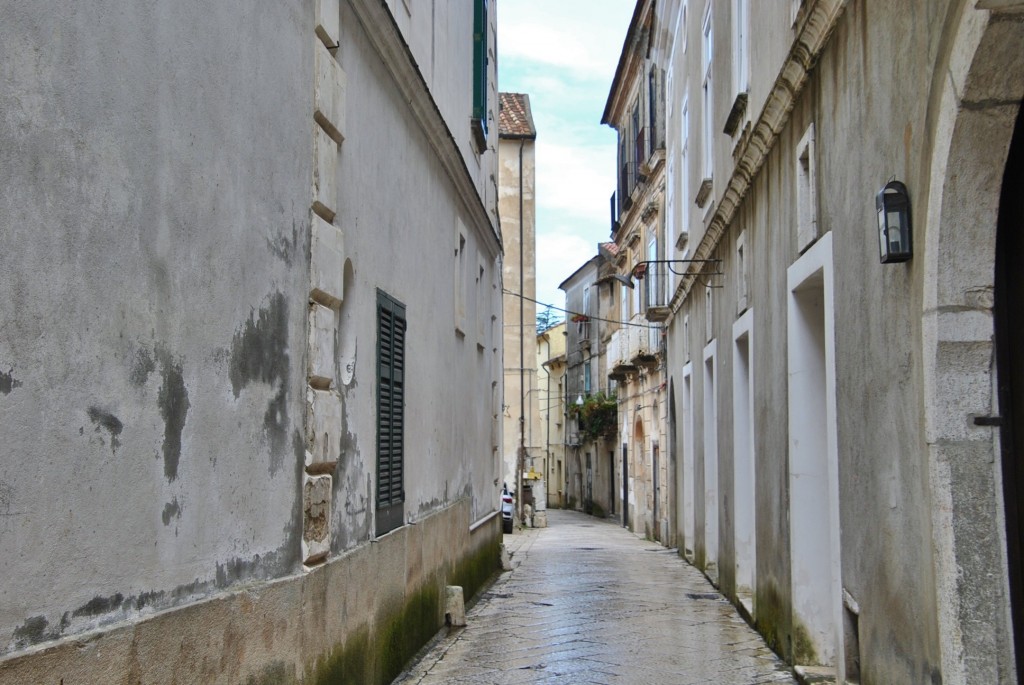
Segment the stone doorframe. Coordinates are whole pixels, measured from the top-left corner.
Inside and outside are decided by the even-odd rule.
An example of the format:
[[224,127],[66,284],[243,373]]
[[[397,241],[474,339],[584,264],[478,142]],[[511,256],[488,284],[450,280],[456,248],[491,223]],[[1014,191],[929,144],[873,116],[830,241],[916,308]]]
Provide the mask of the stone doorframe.
[[922,333],[924,384],[923,413],[930,485],[939,641],[944,685],[984,682],[1015,682],[1006,558],[1005,529],[997,428],[976,425],[974,418],[997,415],[993,305],[996,230],[1003,173],[1024,84],[1024,0],[966,0],[955,4],[945,25],[944,52],[937,57],[929,104],[932,147],[929,169],[921,169],[930,181],[926,203],[927,229],[920,258],[924,260]]

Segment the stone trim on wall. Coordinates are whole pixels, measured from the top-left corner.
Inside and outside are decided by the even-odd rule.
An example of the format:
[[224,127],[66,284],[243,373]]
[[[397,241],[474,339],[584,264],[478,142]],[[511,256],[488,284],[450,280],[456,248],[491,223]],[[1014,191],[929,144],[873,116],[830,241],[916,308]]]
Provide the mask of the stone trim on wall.
[[[805,18],[761,112],[754,124],[750,135],[744,138],[737,150],[735,167],[725,186],[710,222],[692,256],[695,261],[710,259],[734,217],[735,213],[790,117],[790,113],[808,81],[810,73],[828,42],[847,4],[847,0],[808,0],[805,6]],[[690,265],[680,281],[670,303],[671,313],[669,321],[677,314],[696,281],[701,262]]]
[[317,0],[314,35],[313,134],[314,175],[311,201],[310,280],[308,311],[305,469],[302,488],[303,524],[300,555],[306,571],[326,562],[330,552],[331,532],[330,528],[333,476],[340,453],[340,434],[344,409],[334,373],[340,320],[339,310],[344,297],[345,250],[343,231],[333,223],[337,213],[336,171],[344,139],[347,77],[335,55],[340,39],[340,6],[338,0]]

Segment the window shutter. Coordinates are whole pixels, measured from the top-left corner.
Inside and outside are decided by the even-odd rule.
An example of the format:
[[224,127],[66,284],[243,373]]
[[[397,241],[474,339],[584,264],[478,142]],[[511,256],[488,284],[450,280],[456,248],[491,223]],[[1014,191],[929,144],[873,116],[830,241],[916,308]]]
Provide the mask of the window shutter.
[[377,522],[376,529],[378,535],[403,525],[404,484],[404,391],[406,315],[405,306],[378,289],[377,402],[377,485],[376,496]]
[[473,65],[473,106],[472,117],[481,123],[484,133],[487,129],[486,112],[487,88],[488,84],[487,65],[487,0],[475,0],[474,4]]

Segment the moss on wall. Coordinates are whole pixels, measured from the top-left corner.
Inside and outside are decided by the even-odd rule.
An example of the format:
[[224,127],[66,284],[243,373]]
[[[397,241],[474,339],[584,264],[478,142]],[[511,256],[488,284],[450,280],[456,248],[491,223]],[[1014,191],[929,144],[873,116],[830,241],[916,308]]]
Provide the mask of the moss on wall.
[[298,682],[290,666],[282,662],[276,662],[269,665],[258,675],[251,676],[245,681],[246,685],[292,685]]
[[501,539],[500,535],[494,534],[491,538],[473,553],[463,558],[456,566],[451,575],[450,584],[462,586],[464,598],[468,602],[477,595],[500,569]]
[[756,617],[755,626],[770,647],[787,661],[792,663],[792,655],[786,629],[789,620],[783,620],[784,606],[777,588],[773,584],[769,584],[757,595],[756,606]]
[[818,659],[814,645],[806,629],[801,623],[794,621],[792,628],[792,656],[794,664],[818,664]]
[[418,650],[435,635],[443,623],[443,609],[439,584],[435,579],[407,597],[400,606],[378,618],[379,628],[371,633],[370,627],[364,626],[317,663],[312,676],[306,680],[315,685],[339,685],[343,683],[358,683],[372,685],[385,685],[392,682]]
[[402,601],[378,613],[372,626],[363,626],[319,661],[306,681],[315,685],[329,685],[358,683],[385,685],[399,675],[414,655],[435,636],[444,624],[444,585],[461,585],[467,600],[479,594],[500,568],[500,537],[495,531],[476,551],[466,555],[456,563],[447,578],[442,575],[431,576],[423,585],[406,595]]
[[339,645],[326,656],[318,662],[312,675],[308,680],[315,685],[327,685],[335,683],[367,683],[371,682],[368,678],[370,671],[371,658],[369,632],[366,626],[357,631],[346,641]]

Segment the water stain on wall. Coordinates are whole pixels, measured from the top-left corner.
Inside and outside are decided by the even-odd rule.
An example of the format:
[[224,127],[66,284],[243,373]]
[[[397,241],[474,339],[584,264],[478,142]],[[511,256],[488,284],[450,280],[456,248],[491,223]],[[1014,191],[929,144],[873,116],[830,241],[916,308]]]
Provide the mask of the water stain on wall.
[[288,309],[284,293],[278,292],[271,296],[269,303],[245,321],[236,333],[232,342],[229,369],[229,375],[234,395],[238,399],[243,388],[254,382],[264,383],[278,389],[264,413],[264,431],[270,444],[270,475],[275,475],[282,465],[289,444],[288,383],[290,368],[288,349]]
[[[265,240],[269,251],[288,266],[292,266],[293,260],[297,251],[299,230],[293,219],[291,235],[290,239],[285,235],[280,235],[272,240],[269,236]],[[304,227],[303,235],[308,234],[308,229]]]
[[172,517],[180,520],[182,509],[178,501],[177,497],[173,497],[171,502],[165,504],[162,513],[162,521],[165,526],[169,526]]
[[0,373],[0,394],[8,395],[14,390],[22,386],[22,382],[13,377],[13,367],[4,373]]
[[85,616],[96,616],[109,613],[122,607],[125,598],[121,593],[117,593],[108,597],[96,596],[88,602],[72,612],[72,616],[76,617]]
[[112,452],[116,454],[116,450],[121,445],[119,437],[123,429],[123,423],[113,414],[94,406],[87,409],[88,417],[95,427],[95,431],[106,430],[110,436],[111,446]]
[[42,616],[35,616],[28,619],[20,626],[13,631],[13,643],[16,648],[23,648],[56,636],[47,632],[48,621]]
[[158,395],[158,403],[165,425],[163,447],[164,469],[165,477],[171,482],[177,478],[178,465],[181,456],[182,434],[190,405],[187,389],[184,383],[182,366],[180,362],[176,362],[167,355],[161,355],[161,367],[162,383]]
[[130,373],[129,379],[133,386],[138,387],[142,387],[147,381],[149,377],[156,369],[156,362],[151,352],[143,347],[136,351],[135,358]]

